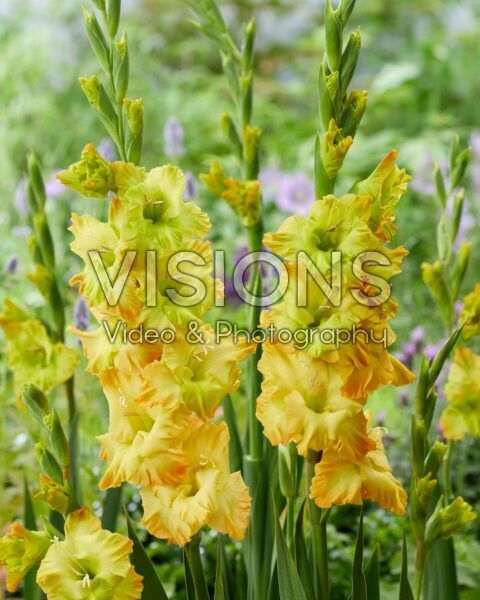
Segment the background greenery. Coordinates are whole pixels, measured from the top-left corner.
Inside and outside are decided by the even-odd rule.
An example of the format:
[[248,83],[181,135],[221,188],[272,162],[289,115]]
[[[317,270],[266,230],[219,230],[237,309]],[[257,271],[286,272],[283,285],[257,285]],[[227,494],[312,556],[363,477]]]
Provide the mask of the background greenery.
[[[465,293],[479,280],[480,154],[480,76],[477,69],[480,62],[480,4],[475,0],[358,0],[353,22],[362,29],[363,49],[354,87],[369,89],[369,108],[346,164],[340,188],[346,191],[355,179],[367,174],[390,148],[399,150],[399,163],[415,176],[410,192],[398,208],[399,241],[410,251],[403,274],[396,280],[395,294],[401,305],[393,326],[398,333],[397,352],[402,352],[414,327],[424,327],[423,345],[438,343],[443,326],[420,276],[420,262],[434,258],[437,211],[432,195],[431,160],[444,161],[453,131],[472,143],[473,155],[464,228],[474,247]],[[76,161],[85,142],[101,143],[104,131],[78,85],[77,77],[97,71],[84,29],[77,0],[4,0],[0,6],[0,138],[3,142],[0,163],[0,300],[7,298],[35,309],[43,300],[25,278],[31,267],[25,234],[28,218],[22,209],[22,181],[27,150],[33,149],[41,158],[46,176]],[[212,158],[227,152],[218,123],[229,102],[216,51],[190,24],[191,13],[183,0],[124,0],[123,23],[129,34],[132,73],[130,95],[143,97],[146,108],[145,164],[150,167],[166,162],[163,131],[167,119],[174,115],[184,127],[185,155],[178,160],[181,167],[197,176],[206,171]],[[219,2],[234,27],[254,13],[257,19],[258,39],[255,100],[256,122],[264,131],[263,166],[289,174],[300,172],[313,180],[313,142],[317,121],[316,88],[318,66],[322,56],[323,5],[321,0],[269,0]],[[4,491],[0,527],[17,515],[22,495],[22,470],[33,468],[29,478],[34,479],[30,420],[18,410],[5,362],[0,361],[0,477]],[[98,510],[100,505],[96,484],[101,468],[95,436],[105,430],[106,405],[95,379],[79,371],[77,386],[81,416],[82,476],[86,502]],[[370,400],[374,418],[388,429],[388,452],[396,474],[406,482],[409,475],[408,436],[411,398],[388,388]],[[385,599],[398,580],[401,525],[398,520],[372,507],[366,517],[367,544],[380,539]],[[101,214],[101,205],[66,191],[47,200],[65,284],[79,266],[67,249],[70,236],[66,230],[71,210]],[[344,582],[349,581],[355,509],[334,510],[330,532],[333,598],[349,597]],[[210,199],[197,179],[198,201],[213,221],[212,240],[232,258],[245,241],[230,209]],[[478,507],[480,453],[477,441],[468,440],[456,452],[455,490]],[[479,598],[480,588],[478,527],[456,542],[464,598]],[[171,593],[182,576],[181,555],[152,539],[149,548]],[[267,230],[275,228],[286,215],[275,207],[275,193],[267,194]],[[13,256],[19,258],[19,269],[13,274],[3,270]],[[237,321],[243,318],[232,302],[227,310]],[[69,314],[73,322],[74,291],[68,293]],[[128,509],[136,512],[138,497],[132,491]],[[237,393],[236,403],[242,411],[242,395]]]

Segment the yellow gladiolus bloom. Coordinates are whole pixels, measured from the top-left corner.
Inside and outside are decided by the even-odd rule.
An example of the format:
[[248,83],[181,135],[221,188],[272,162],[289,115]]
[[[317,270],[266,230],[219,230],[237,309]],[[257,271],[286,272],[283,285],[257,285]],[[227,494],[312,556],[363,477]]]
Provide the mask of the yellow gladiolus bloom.
[[461,333],[465,339],[469,339],[480,334],[480,284],[476,284],[474,291],[464,297],[463,306],[459,318],[459,323],[461,324],[466,323]]
[[324,360],[316,359],[287,345],[265,343],[259,367],[265,378],[262,387],[262,393],[257,401],[257,417],[264,427],[264,433],[273,445],[286,444],[292,440],[296,443],[299,454],[306,455],[309,449],[317,451],[333,448],[343,456],[350,458],[361,457],[374,446],[367,434],[367,421],[362,411],[362,407],[365,399],[351,400],[341,394],[342,380],[336,368]]
[[233,539],[242,539],[247,528],[251,502],[248,490],[239,472],[230,474],[228,462],[228,448],[229,436],[226,424],[216,425],[196,419],[190,423],[185,438],[184,448],[191,462],[189,468],[181,482],[174,486],[164,486],[146,487],[140,493],[142,498],[144,513],[142,522],[149,532],[158,537],[183,547],[206,524],[221,532],[228,533]]
[[100,489],[120,486],[125,480],[135,485],[149,485],[174,484],[180,480],[187,469],[188,459],[183,447],[185,427],[190,417],[190,412],[176,402],[161,402],[152,407],[141,407],[135,404],[141,377],[128,376],[124,377],[114,370],[101,373],[100,378],[109,403],[110,422],[108,433],[97,437],[102,444],[101,457],[108,462],[108,467],[99,485]]
[[30,570],[42,560],[51,544],[47,534],[28,530],[16,522],[11,525],[10,531],[0,539],[0,565],[5,567],[7,572],[6,580],[8,592],[15,592],[20,582]]
[[79,361],[76,352],[61,342],[53,342],[42,322],[30,318],[8,300],[5,303],[5,311],[0,317],[0,325],[3,329],[8,343],[6,354],[9,365],[13,372],[15,389],[19,392],[22,385],[29,383],[36,385],[47,394],[55,387],[63,383],[71,377]]
[[145,382],[144,388],[138,403],[142,405],[153,406],[157,403],[168,399],[182,402],[202,419],[212,418],[221,401],[227,393],[233,392],[238,388],[240,371],[237,364],[254,349],[254,345],[238,339],[237,344],[230,338],[222,338],[217,342],[214,332],[210,326],[204,325],[198,328],[198,335],[203,338],[203,343],[194,343],[188,340],[188,334],[177,329],[175,342],[165,345],[161,360],[149,364],[142,372]]
[[101,528],[100,520],[84,507],[69,514],[65,524],[65,539],[55,541],[50,547],[41,564],[37,574],[37,582],[50,600],[63,600],[67,599],[84,600],[131,600],[141,598],[143,586],[141,576],[136,573],[129,559],[133,544],[131,540],[117,533],[112,533]]
[[362,458],[354,460],[346,460],[333,450],[324,451],[322,458],[315,468],[315,472],[310,491],[310,496],[320,508],[328,508],[334,505],[340,505],[349,504],[362,505],[365,499],[370,499],[389,511],[402,515],[406,510],[407,494],[401,484],[393,475],[385,453],[382,441],[382,431],[379,427],[371,430],[369,436],[376,446]]
[[440,422],[445,438],[451,440],[462,440],[468,432],[476,437],[480,436],[480,381],[478,377],[480,366],[480,357],[467,347],[456,350],[449,373],[445,393],[448,403],[441,416]]

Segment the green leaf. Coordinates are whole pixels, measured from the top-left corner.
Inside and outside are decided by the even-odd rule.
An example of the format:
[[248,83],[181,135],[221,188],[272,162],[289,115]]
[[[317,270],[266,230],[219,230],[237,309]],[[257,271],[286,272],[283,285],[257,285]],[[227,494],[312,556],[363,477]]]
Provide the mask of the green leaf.
[[190,567],[188,560],[187,553],[183,549],[184,576],[185,574],[185,585],[187,600],[196,600],[195,589],[192,575]]
[[406,535],[404,530],[403,538],[402,559],[400,581],[399,600],[414,600],[414,598],[408,578],[407,546],[406,541]]
[[227,424],[230,436],[229,449],[229,458],[230,468],[232,472],[235,472],[242,469],[243,455],[243,450],[239,432],[236,413],[230,395],[226,395],[223,401],[224,416]]
[[[26,475],[24,477],[24,524],[27,529],[32,530],[36,530],[36,519],[31,495],[29,489],[28,481]],[[23,596],[26,600],[37,600],[39,594],[39,590],[36,584],[36,573],[37,569],[33,567],[26,575],[24,579]]]
[[142,600],[169,600],[157,575],[154,567],[136,533],[134,526],[126,510],[125,511],[128,530],[128,534],[133,543],[133,551],[131,555],[131,561],[137,573],[143,576],[143,585]]
[[367,591],[368,589],[368,600],[380,600],[380,583],[379,560],[379,544],[376,543],[364,572]]
[[460,337],[461,333],[463,329],[463,324],[453,332],[447,341],[435,357],[430,368],[429,383],[430,386],[433,386],[437,379],[445,362],[455,347]]
[[456,567],[455,552],[454,546],[452,538],[446,540],[441,539],[434,543],[426,562],[423,591],[423,600],[458,600],[459,596]]
[[223,539],[222,535],[218,535],[217,554],[216,575],[215,584],[214,600],[225,600],[225,592],[223,578],[223,572],[224,568],[223,561]]
[[295,557],[297,569],[304,589],[307,600],[315,600],[315,596],[314,585],[312,577],[312,569],[309,563],[307,551],[303,533],[303,527],[304,513],[306,500],[304,500],[298,514],[295,529],[295,535],[294,539],[295,549]]
[[117,518],[120,510],[122,493],[122,486],[108,489],[103,506],[102,523],[102,528],[114,532],[116,531]]
[[279,520],[275,503],[272,495],[272,501],[274,513],[275,527],[275,537],[277,556],[277,566],[280,600],[307,600],[300,578],[293,559],[288,548]]
[[363,506],[360,515],[354,558],[352,576],[352,589],[351,600],[367,600],[367,592],[366,581],[363,569],[363,548],[364,544],[363,525]]

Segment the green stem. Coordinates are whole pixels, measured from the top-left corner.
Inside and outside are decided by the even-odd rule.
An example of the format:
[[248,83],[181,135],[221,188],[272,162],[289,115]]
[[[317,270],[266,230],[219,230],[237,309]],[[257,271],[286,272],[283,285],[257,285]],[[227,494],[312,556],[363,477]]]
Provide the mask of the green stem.
[[453,447],[453,442],[449,440],[448,444],[444,464],[444,490],[445,502],[447,505],[450,501],[452,491],[451,488],[451,474],[450,472],[451,458]]
[[416,600],[420,600],[422,593],[423,581],[424,577],[425,559],[425,545],[423,541],[417,540],[416,558],[415,562],[416,576]]
[[192,539],[185,548],[185,550],[194,584],[196,600],[209,600],[209,594],[201,560],[200,551],[200,535],[198,532]]
[[307,504],[312,536],[313,549],[316,568],[315,573],[315,586],[319,600],[329,600],[330,596],[329,591],[327,532],[326,530],[328,513],[324,513],[309,496],[311,482],[315,472],[315,466],[321,459],[322,454],[311,450],[309,450],[306,461],[306,486]]
[[70,481],[76,497],[81,504],[81,495],[79,473],[79,466],[78,453],[79,449],[78,438],[78,417],[75,394],[74,387],[74,378],[73,376],[65,382],[68,406],[69,432],[70,462],[69,473]]

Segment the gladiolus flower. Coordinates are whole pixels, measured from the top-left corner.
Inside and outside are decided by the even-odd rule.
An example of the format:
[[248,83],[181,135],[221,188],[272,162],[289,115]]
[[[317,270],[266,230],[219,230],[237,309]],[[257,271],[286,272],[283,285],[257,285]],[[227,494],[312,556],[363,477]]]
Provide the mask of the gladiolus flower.
[[320,508],[328,508],[334,505],[340,505],[349,504],[362,505],[365,499],[370,499],[389,511],[402,515],[405,511],[407,500],[407,495],[401,484],[393,475],[385,453],[382,441],[382,431],[379,427],[370,431],[369,436],[376,446],[362,458],[353,461],[343,459],[334,450],[328,450],[324,452],[320,461],[315,468],[315,475],[312,481],[310,496]]
[[18,523],[13,523],[8,533],[0,539],[0,564],[6,568],[7,572],[7,590],[12,593],[15,592],[20,582],[30,570],[42,560],[51,544],[47,534],[28,530]]
[[50,600],[64,600],[68,598],[75,598],[79,600],[88,600],[92,598],[99,600],[131,600],[141,598],[143,586],[141,576],[137,574],[129,559],[133,544],[131,540],[119,534],[103,530],[99,519],[91,514],[84,507],[69,514],[65,524],[65,539],[56,541],[51,545],[42,562],[37,574],[37,583],[46,594]]

